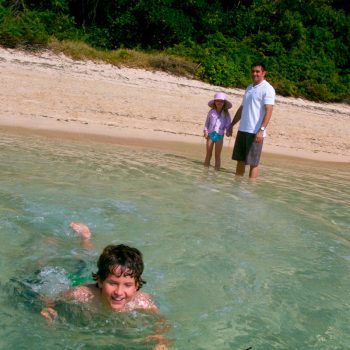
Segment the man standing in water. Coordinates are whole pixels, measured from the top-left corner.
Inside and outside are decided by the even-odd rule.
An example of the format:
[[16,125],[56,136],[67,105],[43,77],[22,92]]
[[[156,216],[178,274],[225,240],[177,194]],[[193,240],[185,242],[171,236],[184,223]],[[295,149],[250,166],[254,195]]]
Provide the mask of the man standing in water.
[[250,168],[249,177],[255,179],[258,175],[258,167],[262,150],[264,137],[266,136],[266,128],[270,120],[275,100],[275,90],[265,79],[265,66],[261,63],[254,63],[251,67],[251,75],[253,83],[248,86],[243,97],[243,102],[237,111],[227,132],[232,135],[232,128],[239,120],[240,123],[236,138],[232,156],[232,159],[237,161],[236,175],[244,176],[245,170],[245,166],[249,164]]

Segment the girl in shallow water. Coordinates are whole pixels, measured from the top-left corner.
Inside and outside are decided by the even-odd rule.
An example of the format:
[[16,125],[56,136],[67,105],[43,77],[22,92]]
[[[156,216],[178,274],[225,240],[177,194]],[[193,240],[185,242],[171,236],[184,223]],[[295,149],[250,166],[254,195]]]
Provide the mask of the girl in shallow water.
[[[156,314],[158,310],[152,299],[150,294],[139,291],[145,282],[142,278],[144,266],[142,253],[138,249],[121,244],[122,245],[109,245],[105,247],[98,260],[97,265],[98,271],[92,274],[95,283],[89,283],[81,284],[61,293],[59,299],[75,301],[79,303],[88,303],[92,309],[101,310],[108,310],[120,312],[126,312],[134,310],[142,310]],[[93,248],[90,240],[92,234],[86,225],[79,222],[71,222],[70,226],[80,237],[82,246],[89,249]],[[47,301],[47,306],[41,310],[41,315],[47,319],[49,324],[52,324],[57,315],[53,301]],[[155,349],[159,350],[167,348],[163,336],[155,334],[150,340],[158,340]]]
[[233,105],[226,99],[226,95],[221,92],[215,94],[214,99],[208,102],[209,107],[211,108],[207,116],[204,127],[204,136],[206,140],[206,155],[204,163],[204,166],[209,167],[213,151],[215,145],[215,169],[220,171],[221,163],[221,153],[223,146],[223,142],[225,131],[228,137],[227,131],[231,123],[231,119],[230,115],[228,111]]

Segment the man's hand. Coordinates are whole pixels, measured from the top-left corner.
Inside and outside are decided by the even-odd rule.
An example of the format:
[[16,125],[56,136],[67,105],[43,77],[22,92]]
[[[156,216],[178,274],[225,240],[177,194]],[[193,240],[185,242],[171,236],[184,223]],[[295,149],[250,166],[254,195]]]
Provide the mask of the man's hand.
[[261,130],[260,130],[256,133],[254,142],[258,143],[262,141],[263,139],[263,133],[265,133]]

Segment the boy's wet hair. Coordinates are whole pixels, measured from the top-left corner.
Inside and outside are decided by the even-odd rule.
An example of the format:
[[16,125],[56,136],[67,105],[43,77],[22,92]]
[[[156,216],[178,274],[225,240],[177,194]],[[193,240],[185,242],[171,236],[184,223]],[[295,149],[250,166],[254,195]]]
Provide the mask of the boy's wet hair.
[[137,291],[147,282],[141,278],[144,268],[143,258],[142,254],[138,249],[121,244],[122,245],[109,245],[105,247],[98,260],[97,265],[98,270],[97,273],[92,273],[93,277],[96,282],[99,278],[102,282],[107,278],[109,274],[115,274],[116,269],[120,268],[120,276],[129,276],[134,278],[137,285]]

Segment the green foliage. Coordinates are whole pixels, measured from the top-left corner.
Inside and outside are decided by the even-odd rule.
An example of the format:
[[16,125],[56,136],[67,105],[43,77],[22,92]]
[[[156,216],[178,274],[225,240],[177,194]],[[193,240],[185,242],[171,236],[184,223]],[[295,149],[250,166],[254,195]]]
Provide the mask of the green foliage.
[[[250,61],[249,53],[247,52],[242,44],[235,41],[235,40],[224,37],[222,33],[218,33],[213,35],[208,36],[205,44],[199,45],[192,42],[187,43],[187,51],[186,55],[192,57],[195,61],[201,63],[195,74],[200,78],[212,84],[224,86],[228,86],[245,87],[249,81],[249,69],[247,65],[247,60]],[[180,54],[184,52],[184,46],[178,45],[171,51],[176,54]]]
[[192,77],[194,74],[197,68],[195,64],[187,59],[180,57],[161,54],[154,55],[149,58],[149,63],[151,67],[160,70],[171,73],[175,75],[185,76]]
[[43,25],[38,18],[35,12],[25,10],[24,12],[14,13],[12,9],[4,7],[0,5],[0,43],[6,47],[15,47],[19,45],[30,45],[34,46],[47,44],[48,36]]
[[79,30],[75,27],[75,23],[72,16],[65,12],[68,8],[66,0],[36,1],[30,1],[27,6],[25,1],[10,2],[10,5],[6,5],[7,1],[1,0],[0,5],[0,44],[6,47],[14,47],[19,45],[34,46],[38,46],[46,45],[50,36],[55,35],[58,39],[73,38],[79,37]]
[[129,49],[106,50],[93,48],[87,44],[80,41],[75,41],[67,40],[59,41],[55,39],[50,39],[48,46],[53,52],[62,53],[76,60],[83,60],[88,59],[94,61],[103,61],[118,66],[122,64],[131,67],[141,67],[147,69],[153,70],[153,69],[166,71],[176,75],[187,76],[192,77],[194,72],[196,69],[196,65],[191,61],[182,57],[177,56],[170,53],[154,52],[145,53],[144,51]]
[[[45,45],[50,36],[67,43],[66,39],[82,41],[99,50],[93,51],[86,47],[83,51],[92,55],[131,64],[135,64],[187,75],[192,73],[199,78],[216,85],[238,87],[245,87],[250,81],[250,64],[257,60],[265,62],[268,68],[268,78],[280,94],[287,96],[303,96],[309,99],[327,101],[349,101],[350,31],[349,5],[339,0],[201,0],[120,0],[116,1],[104,0],[0,0],[0,45],[13,47],[20,45]],[[141,49],[151,53],[145,59],[145,53],[141,55]],[[71,47],[73,57],[80,54]],[[113,50],[108,58],[104,50]]]

